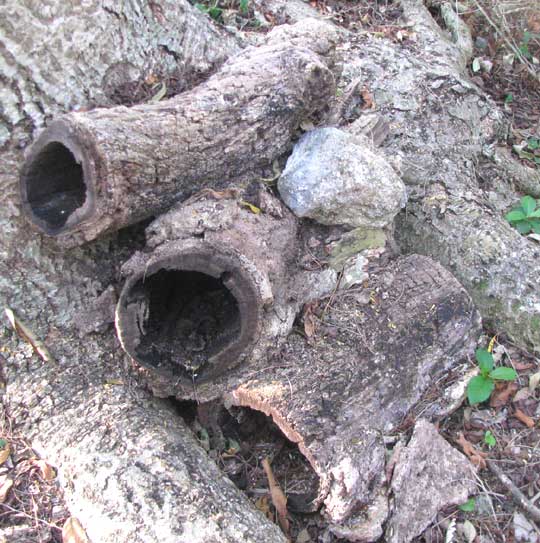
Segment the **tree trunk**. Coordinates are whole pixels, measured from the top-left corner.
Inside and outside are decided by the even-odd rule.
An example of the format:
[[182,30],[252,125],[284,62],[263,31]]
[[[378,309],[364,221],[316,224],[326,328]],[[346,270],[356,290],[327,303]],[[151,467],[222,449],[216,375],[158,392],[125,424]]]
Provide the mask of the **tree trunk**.
[[[535,195],[538,189],[530,181],[538,178],[538,173],[492,151],[493,146],[503,139],[507,127],[502,114],[490,98],[469,80],[465,72],[468,56],[446,37],[420,0],[401,0],[409,32],[414,32],[412,48],[365,35],[347,51],[348,62],[344,66],[342,86],[353,83],[353,91],[342,104],[341,117],[351,131],[360,131],[379,123],[387,127],[380,149],[393,162],[407,186],[409,199],[406,210],[397,217],[395,235],[403,251],[431,256],[450,269],[471,295],[487,324],[499,332],[505,333],[522,347],[540,352],[540,274],[537,243],[523,237],[504,220],[504,213],[520,199],[512,184]],[[374,101],[372,109],[362,109],[354,93],[360,85],[364,86]]]

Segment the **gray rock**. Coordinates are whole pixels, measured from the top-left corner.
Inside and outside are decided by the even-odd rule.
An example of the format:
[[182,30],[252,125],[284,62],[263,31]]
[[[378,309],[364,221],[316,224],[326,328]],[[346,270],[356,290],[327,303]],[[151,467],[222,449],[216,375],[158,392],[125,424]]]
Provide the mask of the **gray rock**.
[[386,537],[387,543],[407,543],[422,532],[434,519],[439,511],[448,506],[464,503],[475,488],[474,469],[466,457],[448,444],[439,434],[434,425],[423,419],[416,423],[413,435],[408,445],[401,454],[395,467],[391,487],[394,497],[393,511],[387,526]]
[[406,194],[404,184],[389,164],[366,145],[352,135],[335,128],[320,128],[307,133],[301,138],[287,162],[286,167],[278,183],[278,189],[284,201],[297,216],[311,218],[323,224],[332,225],[343,225],[354,228],[360,227],[380,228],[390,223],[406,201]]

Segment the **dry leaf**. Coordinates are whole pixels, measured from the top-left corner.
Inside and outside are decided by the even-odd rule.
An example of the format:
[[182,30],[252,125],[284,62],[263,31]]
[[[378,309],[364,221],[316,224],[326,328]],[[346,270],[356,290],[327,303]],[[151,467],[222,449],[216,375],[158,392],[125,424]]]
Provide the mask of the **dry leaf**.
[[316,326],[316,322],[317,320],[314,314],[314,309],[318,302],[312,302],[305,304],[303,314],[304,333],[308,339],[314,336]]
[[54,468],[44,460],[33,460],[33,463],[38,469],[42,478],[46,481],[50,481],[54,479],[56,475]]
[[107,378],[104,384],[114,386],[112,385],[119,386],[124,385],[124,383],[122,379],[112,378],[108,379]]
[[305,528],[299,532],[297,537],[296,539],[296,543],[309,543],[313,541],[307,529]]
[[530,369],[534,367],[534,364],[526,362],[521,362],[517,361],[512,363],[513,366],[516,371],[521,371]]
[[63,527],[62,532],[62,542],[65,543],[90,543],[90,542],[85,532],[77,518],[73,517],[69,517],[66,521]]
[[375,108],[375,103],[371,94],[367,88],[363,87],[360,92],[360,94],[364,102],[363,110],[364,109],[371,109]]
[[271,497],[278,516],[278,520],[284,534],[288,537],[289,531],[289,524],[287,506],[287,499],[274,477],[268,458],[266,456],[261,463],[268,479]]
[[51,362],[55,363],[55,361],[46,347],[34,334],[25,323],[20,320],[10,308],[5,308],[5,313],[10,323],[18,335],[25,341],[29,343],[37,354],[46,362]]
[[463,524],[460,526],[462,534],[464,535],[467,542],[468,543],[473,543],[477,536],[477,534],[476,530],[474,526],[469,520],[465,520]]
[[13,485],[13,480],[8,478],[4,478],[4,480],[0,485],[0,504],[5,502],[5,500],[9,491]]
[[10,447],[9,442],[5,441],[7,440],[2,440],[3,447],[0,451],[0,465],[2,465],[8,458],[10,454]]
[[514,417],[524,424],[529,428],[533,428],[535,424],[534,419],[527,415],[522,411],[520,409],[516,409],[513,415]]
[[486,468],[486,459],[488,455],[484,452],[480,451],[471,443],[464,437],[463,433],[459,433],[457,442],[461,447],[465,455],[469,458],[472,463],[481,469]]
[[500,407],[507,404],[513,397],[519,388],[517,384],[513,382],[501,382],[497,383],[496,387],[491,396],[489,403],[491,407]]
[[530,394],[531,394],[530,390],[526,387],[524,387],[519,390],[515,395],[512,402],[516,403],[525,399],[529,398]]
[[537,372],[529,377],[529,389],[532,393],[537,388],[540,383],[540,372]]
[[249,209],[252,213],[256,214],[260,214],[261,213],[261,209],[247,201],[242,200],[238,203],[243,206]]
[[255,503],[255,507],[265,515],[268,519],[272,520],[272,514],[271,514],[269,502],[267,496],[263,496],[256,499]]

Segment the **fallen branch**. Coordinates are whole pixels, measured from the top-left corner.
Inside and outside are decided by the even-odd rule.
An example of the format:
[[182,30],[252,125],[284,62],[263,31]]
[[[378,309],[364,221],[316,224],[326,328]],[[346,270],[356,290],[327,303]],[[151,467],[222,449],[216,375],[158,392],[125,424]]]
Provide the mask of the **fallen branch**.
[[492,472],[511,493],[516,503],[528,513],[529,513],[535,522],[540,522],[540,509],[534,506],[511,480],[499,467],[493,460],[487,458],[487,465]]

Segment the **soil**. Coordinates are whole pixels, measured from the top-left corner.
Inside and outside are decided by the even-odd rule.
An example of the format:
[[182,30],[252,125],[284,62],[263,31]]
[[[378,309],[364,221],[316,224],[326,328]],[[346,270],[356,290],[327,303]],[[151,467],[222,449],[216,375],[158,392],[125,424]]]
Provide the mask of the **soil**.
[[[195,403],[183,402],[177,405],[180,414],[191,426],[203,445],[222,469],[264,513],[277,522],[262,464],[262,458],[269,457],[275,477],[288,497],[292,541],[300,540],[329,543],[340,540],[331,534],[319,513],[305,513],[317,482],[316,476],[296,446],[287,440],[266,416],[246,409],[221,410],[213,427],[206,428],[199,418]],[[472,407],[465,404],[452,415],[438,422],[442,435],[457,447],[460,434],[480,452],[495,462],[532,503],[538,505],[540,501],[540,385],[533,389],[531,377],[540,371],[539,359],[517,348],[503,337],[497,337],[492,345],[499,365],[514,366],[518,373],[518,381],[498,384],[490,403]],[[55,479],[47,480],[47,472],[24,437],[13,432],[8,412],[4,412],[0,424],[1,445],[9,444],[11,451],[8,459],[0,463],[0,495],[7,480],[14,481],[0,506],[0,529],[20,525],[34,527],[27,542],[62,542],[61,528],[69,515]],[[471,76],[506,112],[510,127],[508,145],[512,146],[540,136],[540,85],[517,60],[508,65],[508,50],[503,36],[496,34],[477,9],[462,16],[472,30],[475,46],[474,57],[492,62],[491,70],[471,71]],[[527,515],[517,506],[508,489],[488,467],[480,467],[477,492],[471,512],[455,508],[440,512],[436,521],[416,542],[437,543],[446,541],[453,526],[458,528],[453,541],[467,541],[459,529],[466,520],[476,529],[475,542],[516,542],[513,519],[517,511]],[[376,32],[395,31],[400,9],[390,0],[369,1],[312,0],[311,4],[339,24],[353,30]],[[198,74],[179,74],[178,78],[162,82],[158,76],[131,85],[113,98],[115,102],[127,105],[145,101],[159,93],[166,98],[198,82]],[[519,11],[508,23],[508,33],[518,45],[525,42],[525,31],[540,32],[540,15],[521,18]],[[435,398],[456,376],[449,374],[439,381],[413,413],[404,420],[399,429],[408,438],[417,419],[431,398]],[[540,58],[540,40],[534,38],[526,43],[529,56]],[[486,347],[498,331],[487,331],[480,347]],[[217,336],[221,325],[215,322],[204,333]],[[347,333],[336,329],[335,323],[325,323],[336,333]],[[229,301],[221,300],[225,318]],[[243,26],[248,15],[237,17]],[[197,304],[213,303],[212,300],[197,300]],[[529,165],[534,167],[534,160],[522,158]],[[191,319],[191,333],[197,328]],[[482,2],[489,10],[489,2]]]

